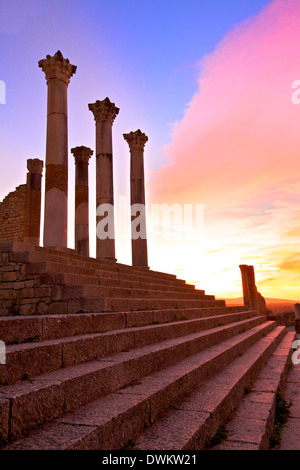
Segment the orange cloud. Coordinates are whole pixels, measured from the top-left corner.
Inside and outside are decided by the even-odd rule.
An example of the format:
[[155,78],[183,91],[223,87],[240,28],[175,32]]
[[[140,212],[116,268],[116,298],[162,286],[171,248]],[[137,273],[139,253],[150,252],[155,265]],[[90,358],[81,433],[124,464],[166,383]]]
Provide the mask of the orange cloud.
[[[247,20],[233,29],[218,45],[213,53],[202,59],[199,89],[188,106],[181,122],[175,123],[171,143],[165,147],[166,163],[154,176],[151,188],[151,202],[184,203],[205,203],[205,219],[206,241],[199,243],[196,249],[206,268],[205,273],[198,267],[198,279],[212,288],[215,280],[217,294],[238,294],[238,262],[251,262],[257,267],[257,280],[271,278],[270,289],[264,285],[264,293],[269,296],[277,296],[294,298],[300,289],[288,276],[280,277],[281,269],[300,270],[298,263],[289,265],[284,261],[296,251],[296,239],[300,229],[299,214],[300,192],[300,107],[292,103],[292,83],[300,77],[300,2],[296,0],[276,0],[257,16]],[[188,278],[196,278],[195,257],[180,267]],[[229,274],[225,283],[224,271],[228,267]]]

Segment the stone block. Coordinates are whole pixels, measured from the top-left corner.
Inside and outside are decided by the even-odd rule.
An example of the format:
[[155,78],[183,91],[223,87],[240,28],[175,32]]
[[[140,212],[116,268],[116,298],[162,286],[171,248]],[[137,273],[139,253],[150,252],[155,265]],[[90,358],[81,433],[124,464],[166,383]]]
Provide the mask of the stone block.
[[2,275],[2,282],[12,282],[17,280],[17,276],[16,272],[4,272]]
[[10,405],[8,400],[0,398],[0,445],[3,445],[8,440],[9,424]]

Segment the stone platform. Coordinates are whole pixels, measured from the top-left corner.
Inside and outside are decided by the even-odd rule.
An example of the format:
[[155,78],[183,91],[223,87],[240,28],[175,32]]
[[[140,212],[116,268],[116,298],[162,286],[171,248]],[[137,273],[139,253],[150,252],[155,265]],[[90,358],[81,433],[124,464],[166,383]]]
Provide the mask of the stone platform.
[[226,307],[225,300],[219,300],[171,275],[112,262],[86,258],[71,252],[46,249],[19,242],[0,243],[0,339],[6,343],[6,365],[0,365],[0,438],[3,449],[165,449],[206,449],[220,427],[237,414],[232,430],[234,436],[223,443],[226,448],[268,448],[274,417],[275,394],[285,383],[292,350],[291,345],[295,335],[266,317],[244,307]]

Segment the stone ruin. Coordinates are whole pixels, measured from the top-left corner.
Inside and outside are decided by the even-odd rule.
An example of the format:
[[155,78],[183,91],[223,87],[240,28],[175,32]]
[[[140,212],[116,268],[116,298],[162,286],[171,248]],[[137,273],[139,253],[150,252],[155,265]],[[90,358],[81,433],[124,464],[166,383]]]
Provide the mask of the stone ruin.
[[253,310],[257,310],[259,314],[266,314],[267,310],[266,303],[264,297],[258,292],[255,280],[255,274],[253,266],[245,265],[240,265],[241,274],[242,280],[243,293],[244,301],[244,305]]
[[[47,81],[48,95],[45,196],[44,247],[39,246],[41,198],[42,161],[36,159],[27,161],[27,183],[8,196],[0,206],[0,340],[2,345],[0,367],[0,444],[5,450],[120,449],[196,450],[201,449],[269,449],[276,404],[276,394],[283,390],[289,369],[295,332],[268,320],[265,304],[255,285],[253,266],[241,266],[245,305],[231,307],[173,275],[150,270],[148,266],[146,238],[132,240],[132,266],[116,263],[114,238],[97,239],[97,258],[89,258],[88,166],[94,151],[82,145],[71,149],[75,162],[75,251],[67,248],[68,148],[67,113],[67,87],[76,67],[58,51],[53,57],[49,56],[39,62]],[[113,205],[113,174],[112,125],[120,110],[107,98],[89,105],[96,123],[96,203]],[[131,203],[145,204],[143,154],[147,136],[139,130],[123,134],[131,153]],[[213,448],[214,439],[222,425],[228,430],[228,438]]]

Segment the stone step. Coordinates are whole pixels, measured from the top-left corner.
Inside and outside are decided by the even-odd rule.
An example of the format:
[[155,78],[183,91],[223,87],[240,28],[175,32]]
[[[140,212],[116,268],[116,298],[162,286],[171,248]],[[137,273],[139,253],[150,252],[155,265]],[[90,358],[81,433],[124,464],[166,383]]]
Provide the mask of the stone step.
[[206,294],[204,290],[195,289],[195,286],[188,284],[184,285],[156,283],[150,282],[150,280],[146,278],[149,282],[143,281],[134,281],[128,276],[129,279],[124,280],[123,276],[119,275],[118,278],[108,278],[102,275],[100,276],[93,276],[80,274],[66,273],[54,273],[50,274],[42,274],[35,280],[40,282],[41,285],[45,284],[58,285],[69,285],[83,284],[107,287],[119,287],[137,289],[162,290],[167,291],[173,291],[185,293],[190,292],[197,292],[202,294]]
[[218,430],[226,421],[245,394],[245,390],[249,388],[285,334],[285,327],[277,327],[276,329],[246,351],[243,355],[238,357],[230,364],[180,403],[172,410],[163,419],[147,429],[136,440],[135,448],[139,448],[145,450],[160,449],[169,450],[198,450],[205,449]]
[[[157,295],[152,298],[135,298],[125,297],[121,298],[113,297],[85,297],[79,296],[75,293],[67,296],[60,290],[59,286],[42,287],[33,287],[22,289],[4,289],[0,290],[0,316],[20,315],[25,316],[39,314],[37,315],[75,313],[83,313],[133,311],[171,309],[177,309],[209,307],[225,307],[225,300],[207,300],[207,297],[199,295],[192,299],[183,299],[181,295],[177,299],[172,296],[160,299]],[[25,292],[29,291],[29,294],[24,294],[23,289]]]
[[153,284],[183,287],[187,287],[184,281],[177,279],[166,279],[154,276],[149,271],[138,274],[127,272],[124,273],[116,270],[97,269],[84,267],[67,265],[50,261],[39,261],[41,262],[28,263],[22,266],[22,270],[21,273],[25,275],[57,273],[76,274],[91,276],[95,278],[104,279],[115,279],[132,280],[136,282],[145,282]]
[[[15,384],[0,387],[0,398],[3,410],[2,428],[6,430],[5,421],[5,412],[8,402],[10,407],[8,428],[10,440],[18,438],[36,427],[60,417],[64,414],[72,412],[85,405],[103,396],[121,389],[140,380],[144,377],[177,364],[180,370],[184,369],[183,376],[190,382],[189,374],[184,365],[177,363],[193,356],[206,348],[215,345],[218,352],[218,344],[230,339],[236,346],[223,349],[222,359],[217,352],[218,360],[215,367],[222,367],[226,358],[231,361],[236,353],[274,328],[274,322],[268,322],[262,323],[266,317],[255,317],[243,321],[182,337],[169,340],[90,362],[69,367],[42,375],[33,379]],[[204,377],[213,371],[212,361],[208,360],[203,367],[201,372]],[[198,361],[195,368],[202,368]],[[2,435],[4,441],[8,436]],[[165,399],[171,399],[170,395]]]
[[[192,292],[184,293],[173,291],[134,289],[118,287],[104,287],[92,285],[82,285],[60,286],[44,285],[40,287],[25,288],[14,292],[20,295],[15,297],[20,301],[20,305],[27,303],[31,303],[31,299],[49,298],[53,301],[63,301],[74,300],[84,298],[109,298],[113,299],[118,298],[127,299],[149,300],[153,299],[160,300],[203,300],[214,301],[215,297],[211,295],[206,295],[196,291]],[[0,289],[0,299],[3,300],[7,298],[11,300],[11,289]]]
[[[193,300],[159,299],[145,299],[115,298],[80,298],[82,299],[63,301],[57,301],[57,309],[61,305],[63,309],[67,307],[67,313],[93,313],[99,311],[108,312],[129,311],[151,310],[168,309],[181,309],[190,308],[213,307],[225,307],[226,305],[224,300]],[[34,308],[28,312],[25,311],[24,314],[28,313],[32,314],[35,313]],[[20,312],[22,315],[22,304],[20,307]]]
[[34,251],[28,250],[15,251],[9,252],[11,262],[18,263],[31,263],[47,261],[75,268],[77,267],[87,269],[108,271],[126,273],[138,276],[143,276],[148,275],[161,280],[169,280],[173,281],[176,280],[182,283],[186,281],[177,279],[176,275],[146,269],[114,262],[110,261],[99,260],[92,258],[86,258],[68,253],[46,249],[36,246]]
[[[20,262],[19,257],[23,260],[23,256],[26,256],[27,261],[25,260],[21,262],[28,262],[29,258],[27,257],[39,257],[51,259],[55,259],[64,264],[76,263],[80,266],[87,265],[102,266],[106,269],[110,269],[112,267],[119,269],[127,269],[133,272],[142,273],[149,270],[147,269],[124,264],[111,261],[93,258],[89,258],[79,255],[72,249],[57,250],[40,247],[22,242],[14,241],[9,242],[0,242],[0,254],[8,254],[12,262]],[[149,271],[165,278],[176,279],[176,275],[157,271]],[[0,263],[2,263],[2,256],[0,257]]]
[[[185,293],[173,291],[142,289],[115,287],[106,287],[90,285],[72,285],[70,286],[55,286],[52,290],[51,298],[54,300],[65,300],[85,298],[95,297],[118,298],[145,299],[150,299],[193,300],[209,300],[214,301],[216,296],[210,295],[206,295],[201,292],[197,292],[197,291]],[[26,298],[26,291],[23,297]]]
[[[68,254],[64,253],[54,252],[59,254],[59,256],[49,255],[42,252],[38,253],[29,251],[24,252],[20,251],[11,253],[1,253],[9,258],[5,260],[5,267],[9,272],[2,275],[2,282],[12,281],[11,276],[16,274],[11,272],[11,270],[21,265],[21,275],[27,275],[52,272],[53,273],[71,273],[79,275],[86,275],[94,278],[99,276],[99,280],[112,278],[124,281],[144,282],[146,283],[166,285],[179,287],[185,287],[190,290],[195,286],[187,285],[184,280],[178,280],[176,276],[144,269],[140,268],[108,262],[103,262],[96,260],[86,262],[80,256],[75,264]],[[5,279],[6,275],[10,279]],[[5,287],[10,288],[9,284]],[[0,268],[3,272],[4,268]]]
[[103,266],[107,270],[113,268],[117,268],[118,270],[127,271],[130,273],[134,273],[143,275],[145,273],[149,273],[163,279],[178,280],[184,283],[186,282],[183,280],[177,279],[177,276],[173,274],[157,271],[147,269],[115,262],[93,258],[87,258],[77,254],[53,250],[46,249],[42,247],[35,247],[35,252],[43,254],[47,256],[56,257],[63,259],[63,263],[68,262],[75,266],[84,266],[88,267],[90,266],[96,268]]
[[265,450],[269,449],[274,421],[276,402],[276,396],[277,392],[283,392],[288,373],[292,352],[292,344],[296,335],[295,332],[288,332],[274,352],[254,382],[249,393],[244,396],[232,414],[229,421],[225,426],[228,433],[227,439],[212,449],[215,450]]
[[[84,314],[58,314],[44,315],[0,317],[0,322],[1,340],[7,344],[17,344],[29,342],[40,342],[72,336],[104,332],[128,327],[141,326],[186,320],[237,313],[246,311],[244,306],[238,307],[215,307],[203,308],[181,309],[151,310],[135,312],[96,313]],[[257,315],[255,311],[248,311],[251,316]]]
[[[58,449],[119,449],[138,437],[145,428],[156,421],[188,395],[217,374],[222,373],[223,369],[258,341],[265,337],[254,365],[244,373],[251,380],[253,373],[265,359],[262,349],[271,351],[277,337],[284,334],[283,329],[277,328],[269,340],[270,333],[274,328],[274,322],[266,322],[233,336],[227,337],[230,327],[221,327],[219,341],[213,343],[209,337],[207,350],[190,351],[185,357],[181,356],[181,362],[174,361],[174,349],[170,357],[173,361],[166,361],[163,371],[158,357],[142,369],[136,365],[134,372],[126,375],[122,390],[121,369],[120,371],[118,388],[108,391],[109,380],[104,381],[107,386],[104,396],[85,406],[81,401],[81,410],[65,415],[65,411],[70,411],[69,403],[61,397],[61,403],[55,402],[48,393],[48,409],[42,413],[37,384],[30,384],[36,397],[29,406],[29,396],[27,396],[27,406],[18,404],[17,393],[12,396],[3,397],[3,409],[5,409],[5,398],[12,401],[10,421],[2,425],[4,439],[5,428],[10,431],[10,438],[18,437],[25,429],[46,421],[49,416],[59,415],[64,410],[64,416],[53,423],[42,427],[32,432],[29,437],[21,439],[7,446],[6,449],[14,450],[19,449],[46,449],[51,450]],[[96,381],[93,387],[89,387],[89,381],[85,380],[85,389],[89,392],[96,389]],[[195,413],[189,413],[189,427],[194,428],[192,417]],[[216,389],[208,395],[206,399],[213,399]],[[73,380],[73,396],[78,394]],[[164,448],[165,441],[160,441],[158,448]],[[118,362],[105,363],[115,368]],[[209,412],[206,412],[206,418],[211,420]],[[133,357],[138,351],[129,353]],[[57,379],[57,387],[62,383]],[[170,438],[170,432],[164,436]],[[130,371],[125,365],[125,372]],[[63,389],[66,395],[67,387]],[[30,417],[27,410],[31,410]]]
[[32,378],[36,376],[81,363],[91,361],[119,353],[126,350],[131,350],[164,341],[240,321],[252,318],[254,312],[245,312],[214,316],[199,319],[180,321],[174,323],[128,328],[110,331],[106,333],[96,333],[80,335],[73,337],[68,336],[61,339],[50,340],[37,343],[26,343],[15,345],[8,345],[6,349],[6,366],[0,366],[0,385],[14,384],[19,381]]

